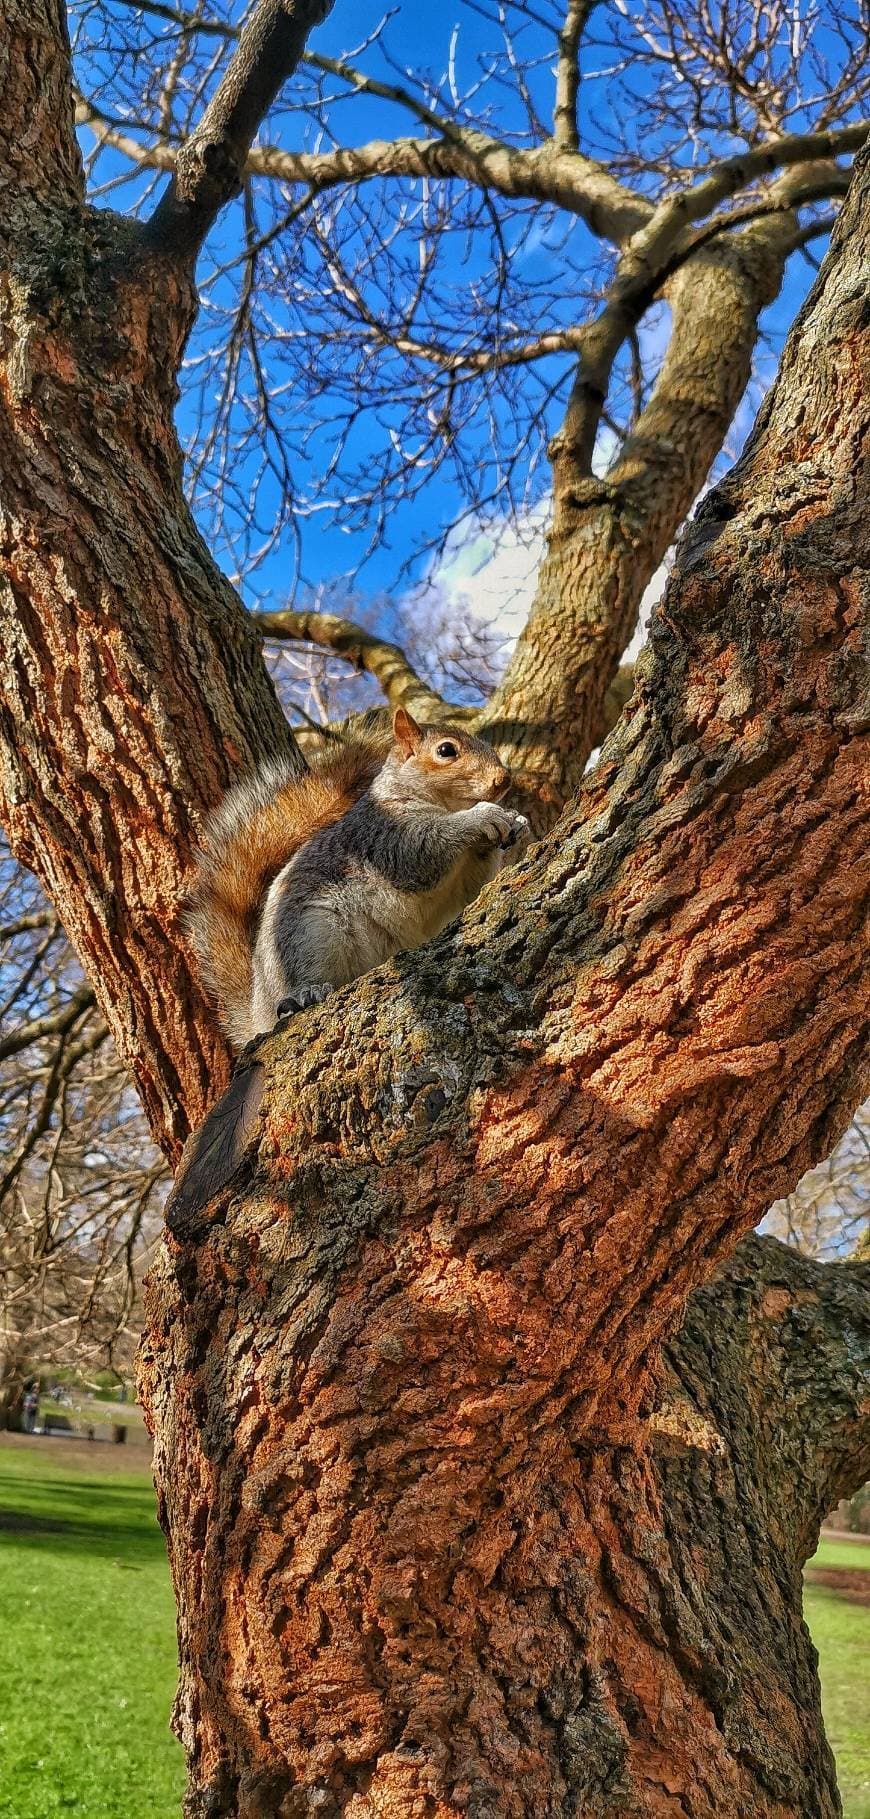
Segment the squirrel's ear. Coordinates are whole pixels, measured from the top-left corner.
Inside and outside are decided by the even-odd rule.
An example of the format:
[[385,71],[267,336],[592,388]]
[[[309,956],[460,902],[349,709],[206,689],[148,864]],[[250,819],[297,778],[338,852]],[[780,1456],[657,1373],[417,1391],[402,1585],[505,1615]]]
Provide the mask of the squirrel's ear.
[[409,756],[418,750],[422,742],[423,736],[422,730],[407,710],[400,706],[396,711],[393,718],[393,735],[396,744]]

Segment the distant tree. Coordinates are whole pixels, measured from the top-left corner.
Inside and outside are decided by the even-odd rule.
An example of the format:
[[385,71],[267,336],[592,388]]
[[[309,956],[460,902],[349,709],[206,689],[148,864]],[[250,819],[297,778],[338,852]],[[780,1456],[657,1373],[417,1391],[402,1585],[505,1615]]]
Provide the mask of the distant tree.
[[[862,152],[823,266],[743,457],[687,530],[626,707],[580,792],[584,767],[630,684],[617,670],[644,589],[722,447],[789,252],[820,231],[814,208],[844,194],[867,81],[863,17],[831,12],[809,32],[792,10],[533,9],[556,72],[555,108],[542,124],[524,48],[492,66],[530,113],[518,136],[455,80],[393,83],[414,134],[346,146],[330,128],[333,86],[384,99],[383,47],[317,63],[308,105],[321,145],[258,146],[259,126],[328,9],[324,0],[261,0],[243,27],[160,7],[81,9],[78,113],[113,159],[170,179],[127,217],[93,205],[74,134],[72,62],[59,0],[2,0],[0,415],[0,793],[11,849],[38,877],[62,921],[160,1147],[174,1167],[194,1128],[151,1283],[141,1371],[178,1604],[181,1679],[175,1719],[189,1758],[188,1815],[363,1814],[834,1815],[840,1808],[800,1606],[800,1570],[826,1510],[868,1472],[868,1264],[813,1263],[768,1240],[737,1241],[834,1146],[867,1088],[867,688],[870,162]],[[384,448],[361,503],[377,531],[435,448],[467,468],[476,510],[485,501],[456,401],[475,397],[513,447],[511,473],[543,452],[548,408],[486,388],[512,366],[533,370],[524,337],[554,335],[562,420],[551,442],[551,530],[532,611],[499,681],[467,718],[510,757],[542,841],[436,944],[379,970],[245,1055],[235,1077],[185,943],[177,908],[202,818],[238,770],[319,736],[288,725],[262,654],[265,634],[343,654],[422,715],[451,708],[395,639],[338,617],[255,619],[215,564],[185,499],[175,417],[177,377],[196,317],[194,266],[223,207],[242,192],[245,284],[281,238],[251,208],[256,178],[292,186],[280,272],[298,274],[297,328],[275,321],[300,411],[321,393],[321,353],[381,415]],[[431,292],[430,227],[460,196],[469,234],[505,239],[504,206],[557,210],[601,245],[571,322],[533,290],[518,323],[472,299],[441,325],[407,299]],[[256,446],[290,510],[276,385],[260,386],[252,288],[234,309],[226,389],[202,434],[193,474],[222,483],[228,511]],[[380,310],[359,273],[376,225],[353,201],[400,183],[420,219],[417,278],[399,261]],[[601,158],[579,144],[577,98],[583,33],[592,57],[635,137]],[[665,355],[646,384],[638,327],[663,299],[672,323]],[[331,486],[344,487],[353,450],[340,427]],[[636,381],[630,422],[615,415],[621,373]],[[253,489],[251,555],[268,493]],[[295,133],[281,101],[269,127]]]
[[764,1229],[803,1251],[806,1255],[824,1259],[867,1254],[870,1231],[870,1107],[861,1108],[831,1155],[809,1172],[791,1194],[771,1208]]
[[110,1366],[130,1374],[141,1322],[138,1281],[159,1233],[166,1178],[165,1163],[150,1141],[139,1106],[90,990],[73,961],[60,924],[33,880],[0,851],[0,976],[3,990],[0,1071],[0,1410],[15,1415],[25,1372],[39,1365],[73,1365],[78,1369]]

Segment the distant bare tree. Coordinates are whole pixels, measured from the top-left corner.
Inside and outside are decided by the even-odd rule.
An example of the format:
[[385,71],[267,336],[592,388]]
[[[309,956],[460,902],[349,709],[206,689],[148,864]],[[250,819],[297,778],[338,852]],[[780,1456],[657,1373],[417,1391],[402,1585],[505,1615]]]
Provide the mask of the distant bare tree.
[[138,1296],[141,1274],[157,1240],[166,1182],[165,1163],[149,1140],[142,1113],[90,990],[74,961],[58,921],[33,881],[0,849],[0,979],[3,993],[0,1049],[0,1408],[13,1409],[25,1367],[68,1364],[80,1369],[110,1366],[129,1373],[141,1320]]
[[807,1173],[794,1192],[773,1206],[763,1228],[811,1257],[826,1259],[867,1253],[870,1234],[870,1106],[864,1105],[828,1158]]

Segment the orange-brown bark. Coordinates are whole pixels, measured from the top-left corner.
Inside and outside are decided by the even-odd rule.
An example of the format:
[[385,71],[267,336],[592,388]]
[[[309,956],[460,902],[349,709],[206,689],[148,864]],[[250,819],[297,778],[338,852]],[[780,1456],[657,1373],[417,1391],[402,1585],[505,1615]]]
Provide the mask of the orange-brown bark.
[[[686,1304],[769,1202],[829,1147],[867,1081],[867,453],[870,386],[863,282],[870,245],[866,161],[822,281],[789,347],[775,396],[741,468],[699,515],[639,673],[633,703],[571,815],[435,945],[360,982],[251,1052],[191,1152],[151,1291],[143,1377],[177,1594],[182,1675],[177,1718],[190,1763],[189,1816],[551,1814],[829,1819],[838,1809],[808,1643],[799,1626],[799,1566],[827,1501],[867,1467],[858,1375],[863,1276],[814,1275],[756,1253],[700,1298],[666,1376],[660,1355]],[[194,531],[180,496],[173,381],[192,305],[191,276],[175,252],[84,206],[72,134],[65,47],[55,0],[10,1],[2,90],[10,131],[3,167],[0,411],[3,796],[13,840],[57,902],[170,1154],[225,1075],[226,1060],[179,934],[176,897],[199,819],[232,773],[289,738],[245,620]],[[556,728],[558,794],[580,765],[569,689]],[[27,183],[21,146],[40,152],[40,181]]]
[[[183,1673],[178,1719],[192,1762],[190,1813],[464,1814],[829,1815],[837,1810],[798,1619],[798,1565],[822,1510],[786,1512],[756,1589],[778,1639],[757,1654],[744,1618],[738,1685],[718,1656],[730,1628],[723,1578],[691,1534],[692,1505],[663,1497],[647,1409],[661,1343],[677,1325],[690,1289],[705,1281],[768,1204],[829,1148],[868,1082],[867,604],[870,563],[863,476],[870,433],[870,344],[861,279],[870,241],[866,160],[821,280],[789,343],[776,390],[741,465],[698,515],[642,662],[632,703],[574,810],[432,947],[367,977],[261,1045],[234,1088],[249,1115],[239,1144],[212,1151],[208,1126],[176,1198],[172,1239],[152,1284],[144,1385],[158,1439],[157,1472],[179,1599]],[[701,1478],[716,1438],[700,1436]]]
[[172,1160],[228,1076],[228,1056],[181,935],[178,910],[191,850],[205,814],[240,769],[293,744],[263,664],[258,636],[204,546],[182,497],[180,452],[173,424],[176,373],[194,304],[191,276],[177,260],[143,246],[135,227],[83,203],[62,26],[48,0],[45,13],[12,9],[3,98],[7,116],[33,144],[47,95],[51,102],[37,184],[23,183],[14,132],[8,140],[0,233],[0,485],[0,641],[4,655],[0,683],[0,805],[14,852],[43,882],[95,987],[120,1054],[131,1068],[156,1136]]

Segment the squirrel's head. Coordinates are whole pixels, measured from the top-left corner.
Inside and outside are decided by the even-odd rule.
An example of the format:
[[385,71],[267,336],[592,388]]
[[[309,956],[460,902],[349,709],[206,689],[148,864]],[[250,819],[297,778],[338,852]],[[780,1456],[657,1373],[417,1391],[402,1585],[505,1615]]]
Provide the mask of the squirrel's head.
[[497,801],[507,792],[511,775],[491,747],[481,740],[447,723],[419,725],[405,709],[400,707],[395,712],[393,722],[393,745],[385,768],[389,773],[390,794],[412,802],[416,798],[429,803],[436,802],[447,811],[460,810],[482,801]]

